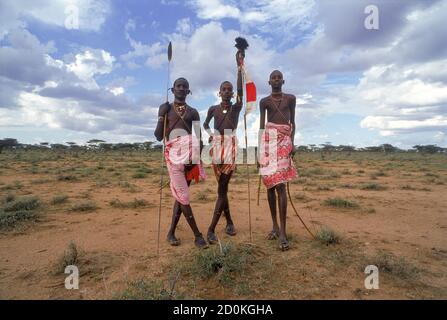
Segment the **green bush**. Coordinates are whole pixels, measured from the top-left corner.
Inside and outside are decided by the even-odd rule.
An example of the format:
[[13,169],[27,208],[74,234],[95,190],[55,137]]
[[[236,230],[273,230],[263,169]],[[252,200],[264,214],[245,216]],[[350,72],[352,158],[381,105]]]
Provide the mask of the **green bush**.
[[341,242],[341,237],[334,231],[328,228],[322,228],[317,234],[316,236],[317,240],[323,244],[328,245],[333,244],[337,244]]
[[375,191],[385,190],[388,188],[384,186],[377,183],[374,183],[370,182],[372,183],[367,183],[360,186],[360,189],[365,190],[377,190]]
[[166,289],[161,281],[156,280],[152,280],[138,279],[140,280],[133,281],[129,283],[127,288],[122,292],[118,294],[115,294],[114,298],[121,300],[169,300],[176,299],[178,295],[174,292],[171,292]]
[[38,198],[33,196],[28,196],[26,197],[22,197],[12,201],[7,202],[4,206],[3,209],[5,212],[9,212],[27,210],[33,210],[39,207],[40,206],[40,202]]
[[242,245],[235,246],[230,243],[228,243],[221,246],[216,246],[207,250],[202,250],[196,255],[193,269],[198,276],[204,278],[208,278],[216,276],[218,281],[223,285],[227,286],[233,284],[234,276],[244,272],[247,266],[254,261],[253,251],[251,247]]
[[67,196],[69,195],[61,194],[53,197],[50,202],[53,205],[61,204],[67,202],[69,197]]
[[38,215],[39,214],[34,211],[22,210],[18,210],[20,211],[4,212],[0,211],[0,230],[10,230],[15,228],[19,225],[24,222],[28,222],[35,221],[38,219]]
[[70,211],[83,212],[93,211],[97,209],[98,208],[95,202],[91,201],[84,201],[74,204],[70,209]]
[[142,207],[147,207],[151,204],[149,202],[143,199],[136,199],[136,197],[133,201],[127,202],[122,202],[118,199],[114,199],[109,202],[110,206],[117,208],[134,208],[134,209]]
[[403,279],[409,279],[417,277],[419,274],[419,269],[412,265],[406,260],[402,257],[397,257],[390,253],[383,251],[379,251],[375,257],[371,258],[368,264],[378,266],[379,270],[393,275]]

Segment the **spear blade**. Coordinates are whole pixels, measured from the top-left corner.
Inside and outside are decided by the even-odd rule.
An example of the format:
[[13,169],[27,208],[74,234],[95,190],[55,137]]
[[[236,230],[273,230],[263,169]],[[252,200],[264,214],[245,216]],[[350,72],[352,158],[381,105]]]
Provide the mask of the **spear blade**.
[[170,62],[172,58],[172,44],[173,43],[169,42],[167,54],[168,54],[168,61]]

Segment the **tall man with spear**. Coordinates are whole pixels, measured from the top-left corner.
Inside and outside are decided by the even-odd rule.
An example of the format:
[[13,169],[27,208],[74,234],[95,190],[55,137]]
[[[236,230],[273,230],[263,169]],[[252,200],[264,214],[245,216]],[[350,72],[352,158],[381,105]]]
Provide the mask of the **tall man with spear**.
[[[267,189],[268,200],[273,224],[272,230],[267,237],[271,240],[279,239],[279,247],[282,251],[289,249],[289,244],[286,233],[287,199],[286,184],[297,176],[297,172],[293,162],[295,127],[295,117],[296,97],[291,94],[282,93],[282,88],[284,81],[282,73],[275,69],[270,75],[268,82],[272,90],[271,94],[260,101],[260,127],[261,131],[259,143],[259,156],[260,172],[263,182]],[[277,196],[278,198],[280,225],[278,225],[277,218]],[[268,123],[265,124],[266,111]]]
[[[185,78],[179,78],[175,81],[171,91],[174,95],[175,99],[173,103],[166,102],[159,107],[157,126],[154,133],[158,141],[162,140],[166,141],[164,153],[169,174],[170,182],[170,188],[175,201],[173,208],[173,215],[170,229],[167,236],[167,240],[171,245],[176,246],[180,244],[180,240],[174,234],[182,212],[183,213],[195,236],[195,245],[199,248],[206,248],[207,244],[197,226],[190,203],[189,185],[193,179],[198,182],[200,178],[205,179],[205,174],[200,161],[200,153],[202,146],[200,124],[193,126],[193,122],[200,122],[200,117],[198,111],[187,104],[186,99],[187,95],[190,94],[189,83]],[[192,134],[194,129],[195,135]]]
[[[237,92],[236,103],[232,104],[231,100],[234,95],[232,83],[225,80],[220,86],[219,95],[222,101],[219,105],[211,106],[208,111],[206,119],[203,126],[210,136],[209,142],[212,144],[210,151],[213,169],[218,183],[218,196],[216,202],[212,220],[207,233],[207,239],[210,244],[215,244],[218,240],[214,231],[222,213],[224,213],[227,225],[224,231],[230,236],[236,235],[234,224],[231,217],[228,196],[228,186],[232,175],[236,167],[235,161],[237,148],[236,131],[238,125],[239,115],[243,105],[242,100],[243,95],[241,69],[244,57],[242,49],[239,49],[236,55],[236,59],[238,68],[237,79]],[[214,133],[210,129],[210,122],[214,117]]]

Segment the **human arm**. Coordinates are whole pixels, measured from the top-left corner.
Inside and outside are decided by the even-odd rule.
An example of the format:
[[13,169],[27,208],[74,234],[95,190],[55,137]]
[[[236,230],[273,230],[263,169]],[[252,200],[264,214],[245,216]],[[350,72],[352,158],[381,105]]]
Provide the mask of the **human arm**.
[[154,134],[157,140],[158,141],[162,141],[164,137],[163,136],[163,135],[165,131],[164,129],[165,121],[164,121],[170,109],[170,107],[169,103],[165,103],[159,106],[158,117],[156,129],[155,128]]
[[[258,159],[260,159],[261,146],[262,136],[263,130],[265,130],[265,126],[266,106],[265,101],[263,98],[260,102],[260,129],[258,133]],[[259,162],[257,163],[258,167],[259,167]]]
[[[195,135],[199,141],[200,145],[200,152],[201,152],[203,148],[203,144],[201,132],[200,121],[200,116],[197,110],[194,109],[194,111],[192,117],[193,125],[192,127],[195,134]],[[194,124],[194,122],[198,122],[198,124]]]
[[213,136],[213,132],[211,130],[209,126],[209,124],[214,115],[214,107],[210,107],[208,110],[207,116],[203,125],[203,126],[205,130],[208,134],[210,138],[209,137],[209,142],[211,142]]
[[237,94],[236,105],[242,107],[243,91],[242,74],[243,54],[242,52],[238,51],[236,54],[236,60],[238,68],[237,77]]
[[295,120],[296,102],[296,97],[294,96],[292,96],[289,107],[290,107],[290,121],[292,128],[291,136],[292,146],[292,151],[291,153],[292,157],[294,156],[296,151],[294,143],[295,131]]

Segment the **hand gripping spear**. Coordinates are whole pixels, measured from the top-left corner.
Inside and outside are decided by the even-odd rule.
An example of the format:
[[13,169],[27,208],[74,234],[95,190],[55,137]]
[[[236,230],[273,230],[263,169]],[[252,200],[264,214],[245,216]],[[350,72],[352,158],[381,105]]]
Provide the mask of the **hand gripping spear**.
[[[165,151],[166,139],[167,112],[164,116],[163,125],[163,143],[161,163],[160,186],[159,211],[158,209],[158,220],[157,243],[157,257],[159,254],[160,233],[161,215],[162,199],[163,183],[164,161],[165,163],[164,155]],[[168,57],[168,71],[167,80],[166,99],[166,103],[169,103],[168,96],[169,87],[170,81],[170,64],[172,57],[172,44],[173,43],[169,42],[167,53]]]
[[[248,204],[249,222],[249,226],[250,242],[252,242],[252,236],[251,215],[251,207],[250,184],[250,176],[248,164],[248,149],[247,126],[247,122],[246,118],[247,114],[247,107],[246,105],[244,116],[245,141],[246,157],[247,184],[248,188]],[[235,39],[236,43],[235,47],[237,48],[239,53],[238,58],[240,62],[240,66],[241,66],[243,70],[242,74],[243,88],[246,83],[245,74],[244,64],[245,52],[249,45],[245,38],[239,37]],[[246,93],[245,91],[244,97],[246,97]]]

